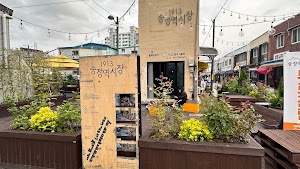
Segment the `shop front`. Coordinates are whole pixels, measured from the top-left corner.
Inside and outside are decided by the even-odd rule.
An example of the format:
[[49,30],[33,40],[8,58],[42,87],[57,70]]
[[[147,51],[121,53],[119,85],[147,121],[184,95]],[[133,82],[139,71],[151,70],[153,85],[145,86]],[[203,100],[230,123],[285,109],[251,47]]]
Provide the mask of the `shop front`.
[[[141,93],[142,101],[146,101],[155,98],[153,91],[153,84],[157,84],[156,78],[158,78],[162,75],[173,81],[172,87],[175,89],[183,87],[186,93],[187,93],[188,99],[192,99],[197,94],[198,78],[199,35],[199,0],[193,0],[187,1],[181,0],[177,0],[175,1],[156,1],[154,5],[158,8],[149,7],[149,1],[139,1],[139,10],[144,11],[139,13],[139,48],[141,60]],[[167,12],[159,13],[156,9]]]

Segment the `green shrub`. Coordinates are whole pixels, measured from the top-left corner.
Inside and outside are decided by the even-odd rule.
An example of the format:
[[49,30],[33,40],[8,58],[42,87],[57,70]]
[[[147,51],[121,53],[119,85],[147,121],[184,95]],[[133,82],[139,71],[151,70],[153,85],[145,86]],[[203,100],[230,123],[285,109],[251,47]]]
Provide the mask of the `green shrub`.
[[80,99],[80,95],[76,95],[75,98],[76,99]]
[[77,85],[78,82],[74,79],[72,75],[69,75],[68,74],[67,79],[64,83],[64,85]]
[[216,141],[228,142],[243,143],[247,141],[246,135],[251,133],[251,131],[257,123],[261,121],[261,115],[255,115],[253,107],[249,105],[249,103],[244,104],[241,111],[234,111],[224,100],[218,101],[217,99],[210,96],[201,96],[201,106],[200,104],[201,109],[200,111],[204,115],[200,118],[204,123],[208,125],[208,127]]
[[30,125],[28,116],[27,116],[23,114],[22,114],[20,115],[19,115],[14,118],[13,117],[12,123],[12,127],[13,129],[24,130],[30,130],[31,125],[30,127]]
[[79,108],[74,104],[70,102],[67,101],[62,104],[62,105],[57,107],[58,119],[58,126],[59,124],[58,130],[60,131],[64,131],[70,133],[74,133],[72,132],[77,131],[76,129],[80,127],[81,116]]
[[192,119],[183,121],[183,123],[181,127],[180,128],[179,138],[183,140],[192,141],[208,141],[212,140],[213,137],[211,133],[208,128],[208,126],[193,118]]
[[280,97],[284,97],[284,83],[283,78],[281,78],[279,84],[278,89],[279,95]]
[[155,112],[155,114],[151,116],[151,130],[150,137],[155,138],[153,139],[158,140],[177,139],[180,131],[180,127],[182,123],[184,117],[183,113],[183,109],[180,107],[175,103],[174,102],[173,106],[168,106],[167,101],[167,96],[173,92],[173,88],[171,87],[172,81],[169,81],[167,77],[162,77],[162,76],[158,79],[160,87],[159,85],[154,89],[154,93],[159,99],[152,104],[156,107]]
[[238,83],[240,86],[244,84],[243,83],[247,81],[249,78],[247,72],[244,70],[242,70],[239,77],[238,82]]
[[34,131],[43,131],[41,132],[49,131],[53,132],[57,131],[58,124],[57,121],[58,117],[56,112],[54,112],[49,108],[51,107],[42,107],[37,114],[33,115],[29,121],[30,123],[31,129]]

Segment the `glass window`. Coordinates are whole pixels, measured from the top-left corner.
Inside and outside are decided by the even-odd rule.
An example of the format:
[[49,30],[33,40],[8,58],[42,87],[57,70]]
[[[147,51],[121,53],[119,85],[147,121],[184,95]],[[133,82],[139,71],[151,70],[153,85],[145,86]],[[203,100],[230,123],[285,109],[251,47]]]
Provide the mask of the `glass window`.
[[253,50],[253,58],[257,57],[258,55],[258,50],[259,49],[255,48]]
[[281,34],[277,36],[276,45],[277,43],[276,47],[277,45],[277,49],[280,48],[284,47],[284,34]]
[[229,59],[229,65],[231,65],[232,59]]
[[292,43],[295,43],[300,42],[300,27],[293,29],[292,32]]
[[266,43],[262,45],[261,48],[261,54],[266,54],[268,51],[268,47],[267,43]]

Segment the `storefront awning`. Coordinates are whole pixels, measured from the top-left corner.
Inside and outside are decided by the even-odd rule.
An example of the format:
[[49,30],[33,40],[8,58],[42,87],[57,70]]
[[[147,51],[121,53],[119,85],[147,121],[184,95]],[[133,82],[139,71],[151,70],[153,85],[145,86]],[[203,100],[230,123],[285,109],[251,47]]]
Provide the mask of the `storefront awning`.
[[265,61],[261,62],[261,66],[259,67],[274,67],[283,66],[283,59],[278,59],[280,60],[275,60]]
[[267,75],[271,73],[274,68],[275,67],[260,67],[262,68],[258,68],[255,72],[258,74],[262,74]]

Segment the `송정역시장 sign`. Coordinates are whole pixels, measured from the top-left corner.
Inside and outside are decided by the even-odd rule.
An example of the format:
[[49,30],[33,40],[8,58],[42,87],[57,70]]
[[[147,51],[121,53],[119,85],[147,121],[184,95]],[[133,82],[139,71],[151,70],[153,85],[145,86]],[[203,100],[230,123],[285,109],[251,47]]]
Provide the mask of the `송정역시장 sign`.
[[80,58],[80,80],[81,110],[82,124],[82,153],[83,167],[86,169],[138,169],[138,149],[139,127],[139,113],[138,76],[138,56],[132,55],[119,55],[117,56],[106,56],[88,57]]
[[284,61],[284,118],[283,129],[286,130],[300,130],[300,52],[288,52],[290,53],[285,53],[283,57]]

